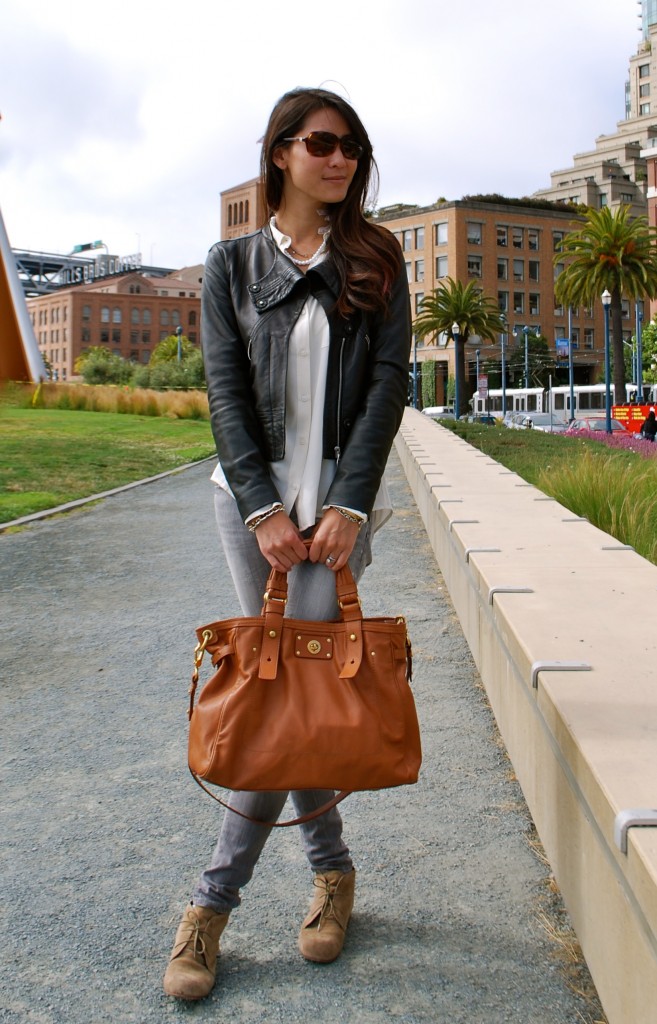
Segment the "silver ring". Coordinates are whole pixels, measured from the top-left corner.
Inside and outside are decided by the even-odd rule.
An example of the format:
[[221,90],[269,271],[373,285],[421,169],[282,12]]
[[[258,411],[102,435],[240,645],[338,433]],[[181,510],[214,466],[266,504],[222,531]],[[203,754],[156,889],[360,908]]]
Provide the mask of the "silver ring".
[[330,555],[326,558],[326,565],[330,566],[330,565],[336,561],[336,558]]

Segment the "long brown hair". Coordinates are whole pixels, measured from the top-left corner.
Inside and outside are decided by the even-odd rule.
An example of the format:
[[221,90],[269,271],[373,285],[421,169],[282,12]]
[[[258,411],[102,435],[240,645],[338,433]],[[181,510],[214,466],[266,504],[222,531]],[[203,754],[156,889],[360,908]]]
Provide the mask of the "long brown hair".
[[329,107],[338,112],[349,125],[350,132],[362,145],[363,153],[344,201],[327,206],[330,222],[329,248],[340,275],[341,289],[336,308],[344,315],[358,309],[373,311],[385,310],[394,280],[399,272],[401,260],[399,246],[391,233],[367,220],[364,215],[366,200],[373,201],[378,184],[378,171],[368,135],[360,119],[350,104],[337,94],[323,89],[297,88],[283,95],[274,107],[262,142],[261,163],[261,185],[264,206],[269,216],[281,207],[284,185],[284,173],[273,163],[274,150],[290,145],[282,140],[298,134],[307,117],[319,109]]

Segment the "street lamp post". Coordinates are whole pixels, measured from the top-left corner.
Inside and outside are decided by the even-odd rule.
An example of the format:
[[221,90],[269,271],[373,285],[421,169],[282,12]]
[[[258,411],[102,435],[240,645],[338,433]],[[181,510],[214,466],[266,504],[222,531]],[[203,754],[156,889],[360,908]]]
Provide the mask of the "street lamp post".
[[460,411],[460,398],[459,375],[459,349],[460,327],[455,321],[452,325],[452,335],[454,339],[455,351],[455,417],[458,422]]
[[501,350],[501,369],[502,407],[502,414],[505,415],[507,410],[506,405],[506,362],[505,343],[506,335],[503,331],[500,336]]
[[413,337],[413,408],[417,409],[418,405],[417,372],[418,368],[417,357],[417,336],[414,332]]
[[528,346],[529,328],[526,324],[523,329],[525,353],[525,365],[524,384],[526,390],[529,386],[529,367]]
[[476,383],[478,388],[479,384],[480,368],[480,349],[476,349],[475,353],[476,359]]
[[604,346],[605,368],[605,429],[608,434],[611,434],[611,388],[610,376],[611,372],[610,361],[610,340],[609,321],[611,298],[611,294],[606,288],[601,297],[604,311]]
[[643,367],[642,362],[643,358],[642,347],[642,327],[643,313],[638,303],[636,303],[636,370],[637,404],[643,404]]
[[176,329],[177,341],[177,360],[179,364],[182,359],[182,337],[183,329],[181,325],[178,325]]
[[569,379],[570,405],[570,420],[574,419],[575,400],[574,393],[574,374],[573,357],[572,334],[572,307],[568,306],[568,357]]

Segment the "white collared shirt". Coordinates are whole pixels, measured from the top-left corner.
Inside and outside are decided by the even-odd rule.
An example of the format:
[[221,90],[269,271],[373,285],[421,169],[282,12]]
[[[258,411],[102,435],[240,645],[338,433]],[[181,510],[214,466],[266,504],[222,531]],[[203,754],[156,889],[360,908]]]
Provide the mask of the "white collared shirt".
[[[322,514],[326,497],[337,469],[336,461],[323,458],[323,427],[326,383],[330,341],[330,330],[326,313],[317,299],[309,294],[289,337],[286,386],[285,453],[283,460],[268,463],[270,474],[288,514],[295,511],[298,526],[301,531],[313,526]],[[374,507],[380,514],[376,516],[375,529],[390,516],[391,506],[386,485],[383,479]],[[292,238],[280,232],[273,217],[270,222],[273,238],[285,257]],[[231,493],[222,468],[218,464],[211,478],[219,486]],[[265,510],[259,508],[249,518]]]

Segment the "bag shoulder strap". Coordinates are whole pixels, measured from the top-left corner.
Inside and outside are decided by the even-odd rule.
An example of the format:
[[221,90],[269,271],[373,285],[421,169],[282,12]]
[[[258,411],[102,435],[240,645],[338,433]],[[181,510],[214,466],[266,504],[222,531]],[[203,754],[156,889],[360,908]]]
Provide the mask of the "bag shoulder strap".
[[303,824],[320,816],[335,806],[352,793],[344,790],[337,793],[328,801],[313,811],[299,817],[282,822],[267,822],[252,817],[236,809],[213,793],[190,768],[190,773],[198,785],[214,800],[228,810],[251,822],[262,826],[283,828]]

